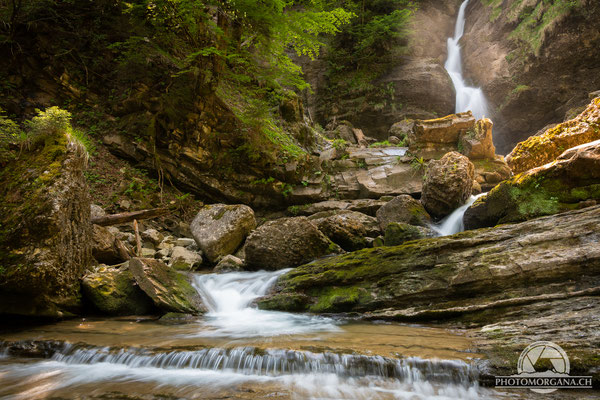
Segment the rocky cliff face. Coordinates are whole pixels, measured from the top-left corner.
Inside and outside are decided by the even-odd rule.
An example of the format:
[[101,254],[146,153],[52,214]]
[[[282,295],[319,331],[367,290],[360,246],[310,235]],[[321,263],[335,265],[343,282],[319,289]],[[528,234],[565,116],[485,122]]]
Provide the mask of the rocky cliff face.
[[315,93],[306,95],[305,99],[311,116],[324,126],[331,120],[348,120],[368,135],[380,139],[386,139],[391,125],[405,118],[429,119],[454,113],[455,94],[451,79],[443,67],[447,54],[447,38],[452,35],[459,6],[461,0],[445,0],[441,1],[425,0],[419,2],[419,8],[413,19],[409,41],[408,52],[405,56],[399,57],[386,67],[386,72],[368,84],[381,89],[372,91],[366,90],[360,95],[346,96],[341,93],[331,93],[330,83],[327,79],[327,63],[323,60],[328,56],[324,53],[318,60],[296,59],[303,67],[306,79],[311,85]]
[[577,114],[588,101],[588,92],[600,89],[600,54],[597,50],[600,45],[600,33],[597,22],[600,17],[600,3],[593,0],[569,1],[513,0],[493,1],[471,1],[467,9],[466,30],[462,40],[465,75],[477,85],[482,87],[491,105],[492,117],[497,134],[495,140],[500,154],[506,154],[518,142],[534,134],[548,124],[560,122]]
[[31,151],[24,151],[18,159],[5,167],[0,174],[0,313],[22,315],[56,317],[67,315],[78,310],[80,306],[79,281],[91,258],[91,231],[89,194],[83,173],[87,160],[87,154],[81,145],[66,136],[64,132],[44,138],[44,142]]

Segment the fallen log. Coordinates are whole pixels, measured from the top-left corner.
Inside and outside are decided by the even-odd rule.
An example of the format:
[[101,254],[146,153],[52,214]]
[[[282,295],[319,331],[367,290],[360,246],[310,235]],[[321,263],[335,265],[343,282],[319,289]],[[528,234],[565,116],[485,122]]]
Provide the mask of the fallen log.
[[138,220],[156,218],[168,214],[170,210],[163,208],[157,208],[151,209],[115,214],[96,217],[92,218],[91,221],[94,224],[102,226],[108,226],[121,224],[131,222],[134,220]]

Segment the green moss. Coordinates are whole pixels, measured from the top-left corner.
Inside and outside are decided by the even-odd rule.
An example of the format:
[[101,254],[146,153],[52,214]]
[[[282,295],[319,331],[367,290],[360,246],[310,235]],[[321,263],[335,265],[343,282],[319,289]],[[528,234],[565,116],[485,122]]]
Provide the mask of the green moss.
[[391,223],[386,227],[384,239],[386,246],[395,246],[403,244],[405,242],[412,240],[419,239],[424,237],[423,233],[415,226],[403,223]]
[[335,287],[312,291],[310,294],[316,296],[318,300],[317,303],[309,307],[309,311],[318,313],[329,312],[342,312],[351,310],[353,307],[361,301],[369,300],[371,298],[364,289],[356,287],[350,287],[340,288]]

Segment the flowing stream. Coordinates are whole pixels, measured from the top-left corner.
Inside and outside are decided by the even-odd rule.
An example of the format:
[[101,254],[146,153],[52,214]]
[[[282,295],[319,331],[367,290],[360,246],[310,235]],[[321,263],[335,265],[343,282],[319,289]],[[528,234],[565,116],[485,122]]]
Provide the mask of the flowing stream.
[[449,215],[443,219],[438,223],[430,226],[439,236],[446,236],[455,234],[464,231],[464,226],[463,217],[467,209],[479,198],[487,194],[488,193],[482,193],[475,196],[472,195],[465,204],[458,208]]
[[487,105],[485,97],[481,88],[469,87],[465,82],[462,71],[462,65],[460,41],[464,33],[465,25],[465,11],[468,4],[469,0],[465,0],[460,7],[456,23],[454,37],[450,37],[447,42],[448,52],[448,56],[445,67],[451,78],[455,88],[456,94],[456,101],[455,112],[464,112],[470,110],[477,119],[480,119],[487,114]]
[[195,286],[210,309],[209,313],[188,323],[168,324],[155,319],[139,317],[77,319],[0,333],[0,399],[226,399],[482,399],[503,397],[499,393],[478,386],[478,371],[473,362],[479,355],[469,352],[470,343],[467,338],[443,329],[387,323],[359,322],[308,315],[258,310],[252,306],[253,300],[265,294],[283,271],[265,272],[195,275]]

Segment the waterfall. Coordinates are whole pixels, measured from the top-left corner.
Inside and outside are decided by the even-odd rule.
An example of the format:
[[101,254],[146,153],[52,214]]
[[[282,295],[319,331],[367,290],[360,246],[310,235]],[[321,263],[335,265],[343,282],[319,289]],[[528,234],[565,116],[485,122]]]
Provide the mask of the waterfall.
[[477,119],[481,119],[487,112],[487,104],[483,92],[480,88],[470,87],[466,85],[462,72],[461,48],[459,42],[464,33],[465,23],[465,11],[468,4],[469,0],[465,0],[460,7],[456,23],[454,37],[450,37],[447,42],[448,52],[448,58],[445,64],[445,68],[450,75],[456,91],[456,103],[455,112],[464,112],[470,110]]
[[197,336],[210,337],[229,337],[236,338],[286,335],[322,331],[338,331],[337,327],[333,319],[315,316],[260,310],[252,306],[252,302],[258,298],[264,296],[280,275],[290,270],[289,269],[272,272],[243,272],[223,274],[195,274],[193,285],[199,293],[209,310],[204,319],[202,330],[198,332]]
[[443,219],[437,224],[430,226],[439,236],[445,236],[450,235],[464,231],[463,217],[467,209],[479,198],[483,196],[488,193],[482,193],[475,196],[470,196],[469,200],[462,206],[458,208],[449,215]]

